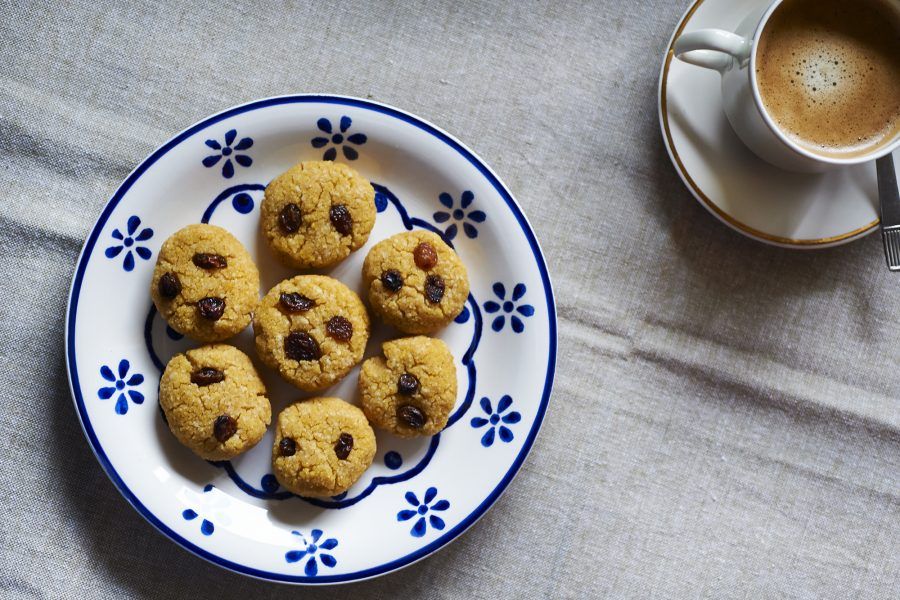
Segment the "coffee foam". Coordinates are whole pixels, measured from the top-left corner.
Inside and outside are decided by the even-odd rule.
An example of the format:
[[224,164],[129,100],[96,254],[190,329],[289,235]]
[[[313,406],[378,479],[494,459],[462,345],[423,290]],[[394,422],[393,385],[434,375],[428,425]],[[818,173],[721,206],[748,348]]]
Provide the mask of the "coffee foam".
[[891,140],[900,128],[900,38],[896,22],[885,11],[887,7],[874,0],[847,3],[842,0],[787,0],[775,12],[764,30],[757,52],[757,80],[766,110],[784,132],[798,143],[818,153],[844,156],[866,153]]

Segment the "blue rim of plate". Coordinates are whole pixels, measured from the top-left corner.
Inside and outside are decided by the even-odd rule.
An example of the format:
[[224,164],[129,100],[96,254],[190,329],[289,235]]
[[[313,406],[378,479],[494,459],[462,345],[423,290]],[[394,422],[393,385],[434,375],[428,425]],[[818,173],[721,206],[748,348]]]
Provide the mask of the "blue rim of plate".
[[[67,309],[65,333],[66,360],[70,387],[81,424],[92,450],[106,473],[123,496],[152,526],[184,548],[207,561],[234,572],[265,580],[298,584],[322,584],[349,583],[379,576],[405,567],[437,551],[457,538],[476,522],[499,499],[519,470],[530,451],[542,424],[551,393],[555,373],[557,342],[556,310],[550,278],[542,252],[529,222],[507,188],[477,155],[449,134],[424,120],[388,105],[352,97],[304,94],[271,97],[236,106],[202,120],[174,136],[143,160],[127,177],[107,203],[91,231],[80,254],[71,287]],[[239,114],[273,106],[298,103],[319,103],[349,106],[385,114],[412,125],[442,141],[468,160],[491,184],[504,200],[515,217],[527,239],[540,272],[548,309],[549,329],[548,365],[544,387],[535,420],[519,453],[500,482],[482,502],[456,526],[429,544],[403,557],[375,567],[341,575],[309,577],[288,575],[256,569],[222,558],[200,547],[176,533],[146,508],[120,477],[108,459],[91,425],[80,390],[75,351],[75,324],[81,287],[86,267],[100,233],[119,201],[150,166],[183,141],[214,124]]]

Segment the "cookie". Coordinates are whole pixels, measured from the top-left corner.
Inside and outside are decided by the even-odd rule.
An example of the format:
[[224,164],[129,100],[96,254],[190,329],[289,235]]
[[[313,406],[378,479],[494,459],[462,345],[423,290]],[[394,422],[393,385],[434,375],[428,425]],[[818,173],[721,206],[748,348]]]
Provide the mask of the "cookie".
[[248,252],[235,237],[222,228],[206,224],[194,224],[177,231],[165,241],[159,253],[151,284],[151,297],[161,316],[173,329],[196,340],[206,342],[221,341],[235,335],[248,325],[259,298],[259,273]]
[[442,340],[419,336],[385,342],[382,347],[383,355],[367,359],[361,367],[359,382],[362,409],[369,420],[376,428],[385,429],[400,437],[429,436],[440,432],[445,426],[456,401],[457,391],[457,380],[454,359],[446,344]]
[[316,268],[334,265],[365,244],[374,225],[376,213],[373,186],[348,165],[331,161],[311,161],[299,163],[274,179],[267,185],[261,205],[260,224],[262,233],[278,260],[286,266],[297,269]]
[[343,493],[354,484],[372,463],[376,450],[376,441],[374,432],[360,409],[338,398],[320,397],[299,402],[285,408],[277,418],[272,456],[273,473],[282,486],[294,493],[303,496],[329,497]]
[[363,265],[363,280],[370,306],[385,322],[404,332],[413,334],[430,333],[450,323],[463,310],[469,291],[466,269],[455,252],[435,234],[427,231],[418,230],[398,234],[378,243],[369,252]]
[[171,431],[179,441],[202,458],[209,460],[226,460],[245,452],[261,440],[271,420],[271,408],[264,385],[250,359],[235,347],[224,344],[214,344],[186,351],[173,357],[167,365],[160,381],[159,402]]
[[257,352],[263,362],[280,373],[282,377],[300,389],[307,391],[321,390],[339,381],[362,359],[369,333],[369,317],[358,295],[340,282],[327,276],[305,275],[283,281],[270,290],[262,300],[255,314],[253,323]]

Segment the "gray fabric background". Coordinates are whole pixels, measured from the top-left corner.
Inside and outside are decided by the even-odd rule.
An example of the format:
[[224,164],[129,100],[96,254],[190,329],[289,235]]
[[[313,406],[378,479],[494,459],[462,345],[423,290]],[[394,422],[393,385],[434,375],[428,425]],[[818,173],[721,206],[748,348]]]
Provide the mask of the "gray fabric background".
[[[578,3],[520,2],[375,3],[121,2],[110,0],[48,3],[0,1],[0,384],[0,597],[280,598],[284,597],[435,598],[898,598],[900,588],[900,280],[886,271],[876,235],[843,248],[805,254],[763,246],[730,232],[699,207],[678,180],[661,143],[656,114],[657,77],[663,49],[688,0]],[[560,358],[555,392],[542,433],[516,482],[477,526],[442,552],[398,573],[347,587],[313,590],[262,583],[225,572],[181,550],[155,531],[120,497],[91,454],[73,412],[64,369],[62,332],[69,281],[83,240],[108,197],[133,166],[174,133],[212,112],[258,97],[293,92],[330,92],[374,98],[419,114],[458,136],[489,162],[517,195],[543,244],[555,283],[560,319]]]

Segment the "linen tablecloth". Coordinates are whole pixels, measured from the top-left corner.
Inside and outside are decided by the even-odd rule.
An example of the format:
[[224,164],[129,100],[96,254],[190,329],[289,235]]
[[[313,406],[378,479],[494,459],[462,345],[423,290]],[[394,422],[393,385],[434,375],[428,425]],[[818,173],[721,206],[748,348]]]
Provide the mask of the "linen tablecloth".
[[[96,0],[50,3],[5,1],[0,22],[0,470],[0,595],[4,598],[285,598],[651,598],[898,598],[900,585],[900,278],[887,272],[876,235],[837,249],[807,253],[773,248],[743,238],[717,222],[685,190],[667,159],[657,123],[657,84],[662,52],[688,0],[628,2],[234,2],[187,3]],[[94,458],[81,432],[67,386],[62,341],[68,286],[82,242],[107,199],[133,166],[173,134],[210,113],[258,97],[296,92],[337,93],[377,99],[421,115],[459,137],[489,162],[522,203],[546,252],[559,306],[560,355],[555,390],[543,429],[521,473],[495,507],[469,533],[439,553],[394,575],[340,588],[295,590],[234,575],[194,557],[156,532],[119,495]]]

